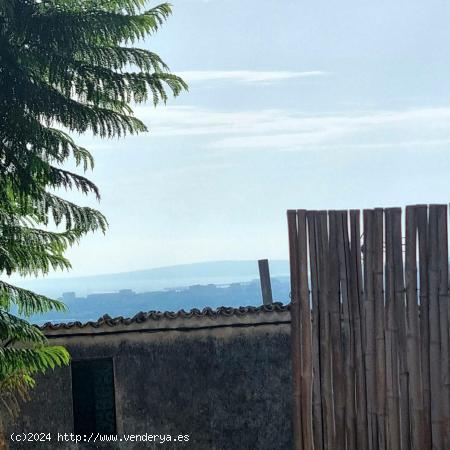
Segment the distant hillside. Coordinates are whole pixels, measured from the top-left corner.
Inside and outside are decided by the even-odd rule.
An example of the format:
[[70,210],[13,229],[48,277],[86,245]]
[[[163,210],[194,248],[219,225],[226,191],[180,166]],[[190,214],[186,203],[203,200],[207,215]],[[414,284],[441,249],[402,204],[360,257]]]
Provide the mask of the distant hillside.
[[[53,297],[60,297],[63,292],[74,292],[79,297],[84,297],[90,294],[104,292],[116,292],[123,289],[131,289],[138,293],[148,292],[190,286],[198,284],[205,285],[209,284],[222,285],[232,283],[250,281],[259,278],[257,261],[216,261],[156,268],[130,272],[73,278],[62,278],[54,279],[48,278],[14,281],[19,286]],[[284,260],[274,260],[270,262],[271,277],[284,277],[289,275],[289,262]]]

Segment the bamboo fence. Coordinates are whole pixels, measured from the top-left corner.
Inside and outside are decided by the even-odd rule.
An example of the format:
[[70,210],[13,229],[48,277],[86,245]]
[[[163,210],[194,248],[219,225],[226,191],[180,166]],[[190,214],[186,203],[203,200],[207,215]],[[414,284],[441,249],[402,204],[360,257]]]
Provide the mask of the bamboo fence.
[[294,450],[450,450],[449,288],[448,205],[418,205],[406,207],[404,218],[402,208],[338,211],[288,210],[288,221],[291,277],[292,355],[294,394]]

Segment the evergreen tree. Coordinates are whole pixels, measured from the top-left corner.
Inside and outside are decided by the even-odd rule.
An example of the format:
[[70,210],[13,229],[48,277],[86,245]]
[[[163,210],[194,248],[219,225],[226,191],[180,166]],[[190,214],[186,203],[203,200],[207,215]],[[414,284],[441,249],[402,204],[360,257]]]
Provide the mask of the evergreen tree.
[[51,310],[64,310],[62,303],[12,285],[5,281],[5,276],[15,273],[23,275],[45,274],[54,269],[67,269],[71,265],[64,255],[66,249],[87,233],[97,230],[105,231],[107,224],[105,217],[97,210],[72,203],[60,196],[60,189],[76,190],[99,197],[98,189],[85,175],[64,169],[65,164],[73,160],[82,173],[93,168],[93,159],[89,151],[76,143],[70,134],[90,132],[105,139],[146,131],[145,125],[133,115],[132,105],[151,100],[155,105],[166,101],[169,93],[176,96],[187,87],[181,79],[172,73],[157,54],[134,46],[136,42],[155,33],[172,11],[167,3],[146,10],[146,0],[0,0],[0,315],[0,404],[9,398],[11,389],[32,385],[34,374],[69,362],[69,357],[65,349],[48,345],[41,331],[25,319],[31,315]]

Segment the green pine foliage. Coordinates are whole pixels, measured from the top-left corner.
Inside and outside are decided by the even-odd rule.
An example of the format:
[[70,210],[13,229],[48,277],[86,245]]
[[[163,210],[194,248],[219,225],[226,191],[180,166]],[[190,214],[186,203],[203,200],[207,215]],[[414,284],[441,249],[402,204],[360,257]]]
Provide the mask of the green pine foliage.
[[[24,386],[33,386],[35,374],[70,362],[65,348],[49,346],[41,330],[23,318],[50,310],[64,310],[62,303],[14,286],[4,280],[9,274],[34,275],[45,274],[52,270],[70,268],[70,263],[64,256],[66,249],[90,231],[106,231],[107,221],[99,211],[70,202],[60,194],[65,190],[74,190],[100,198],[98,189],[84,174],[93,168],[94,162],[90,152],[77,144],[71,135],[87,132],[102,138],[114,138],[146,131],[146,126],[133,115],[131,105],[151,101],[154,105],[167,100],[169,93],[176,96],[188,88],[183,80],[173,74],[157,54],[135,46],[138,41],[155,33],[172,11],[168,3],[149,8],[145,0],[0,0],[0,297],[0,408],[2,399],[10,398],[11,388],[16,386],[21,393]],[[79,170],[75,172],[65,169],[70,161],[74,161]]]

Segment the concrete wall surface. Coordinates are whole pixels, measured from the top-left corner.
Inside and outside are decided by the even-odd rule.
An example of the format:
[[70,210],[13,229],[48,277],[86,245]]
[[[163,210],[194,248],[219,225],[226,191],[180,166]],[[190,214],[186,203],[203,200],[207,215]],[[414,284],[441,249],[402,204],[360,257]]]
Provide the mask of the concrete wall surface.
[[[23,405],[22,414],[9,428],[7,434],[24,432],[51,433],[51,441],[18,443],[9,442],[10,449],[128,449],[259,450],[288,450],[292,449],[291,406],[290,318],[288,310],[284,310],[223,318],[191,318],[151,321],[145,326],[141,323],[111,326],[103,325],[94,329],[75,327],[47,331],[51,344],[67,346],[74,361],[95,358],[113,358],[117,436],[136,434],[146,442],[80,443],[57,441],[57,434],[74,433],[71,368],[58,369],[39,378],[30,401]],[[189,436],[189,442],[165,443],[148,441],[150,435]]]

